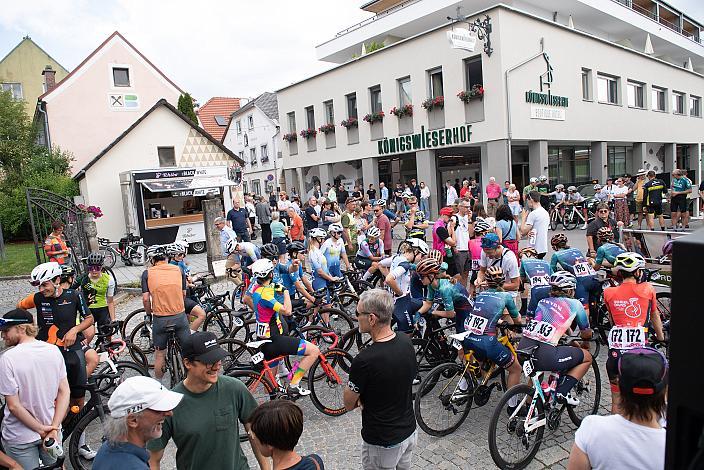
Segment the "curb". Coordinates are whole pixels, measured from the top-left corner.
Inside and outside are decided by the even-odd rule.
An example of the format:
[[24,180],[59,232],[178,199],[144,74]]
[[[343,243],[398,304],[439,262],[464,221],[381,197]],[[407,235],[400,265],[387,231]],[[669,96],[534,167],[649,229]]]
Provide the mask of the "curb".
[[16,275],[14,276],[0,276],[0,281],[19,280],[23,280],[30,279],[30,275]]

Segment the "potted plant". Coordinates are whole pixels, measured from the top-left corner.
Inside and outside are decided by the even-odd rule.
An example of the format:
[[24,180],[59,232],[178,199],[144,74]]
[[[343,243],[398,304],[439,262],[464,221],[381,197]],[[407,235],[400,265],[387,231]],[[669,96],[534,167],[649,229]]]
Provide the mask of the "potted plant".
[[309,129],[305,129],[300,132],[301,137],[305,138],[307,139],[312,137],[314,138],[317,134],[317,130],[310,128]]
[[434,98],[430,98],[424,101],[423,100],[422,106],[428,111],[430,111],[435,108],[443,108],[444,106],[444,96],[438,96]]
[[400,119],[405,116],[407,116],[411,117],[413,114],[413,105],[411,104],[408,104],[404,105],[399,108],[395,107],[390,110],[390,114],[395,115]]
[[385,115],[383,111],[378,111],[364,116],[363,120],[369,123],[370,125],[375,123],[376,122],[382,122]]
[[480,84],[474,84],[470,90],[466,91],[460,91],[457,95],[458,98],[465,103],[467,103],[474,99],[478,99],[483,100],[484,90],[483,86]]
[[331,123],[329,123],[322,125],[319,129],[319,131],[325,133],[323,134],[327,134],[331,132],[335,133],[335,125]]
[[298,140],[297,139],[297,134],[294,132],[290,133],[288,133],[283,135],[283,140],[284,140],[290,143],[290,142]]
[[77,206],[79,210],[83,212],[93,216],[95,218],[99,218],[103,216],[101,209],[97,206],[89,205],[91,206],[86,206],[83,204],[78,204]]
[[357,118],[353,117],[349,117],[348,119],[341,121],[341,125],[347,129],[358,126],[358,122]]

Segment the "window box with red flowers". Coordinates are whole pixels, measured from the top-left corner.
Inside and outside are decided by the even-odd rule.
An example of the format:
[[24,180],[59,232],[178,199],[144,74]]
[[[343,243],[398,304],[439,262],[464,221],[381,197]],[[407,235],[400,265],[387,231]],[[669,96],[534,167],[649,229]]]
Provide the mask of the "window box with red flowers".
[[313,137],[314,138],[317,134],[317,130],[310,128],[312,129],[305,129],[300,132],[301,137],[305,138],[306,139]]
[[377,122],[382,122],[384,118],[385,115],[383,111],[379,111],[377,112],[371,113],[364,116],[363,120],[367,122],[371,125]]
[[297,134],[294,132],[290,133],[288,133],[283,135],[283,140],[290,143],[297,140]]
[[91,206],[86,206],[83,204],[78,204],[77,206],[79,210],[89,215],[91,215],[95,218],[99,218],[103,216],[103,214],[100,208],[101,207],[90,205]]
[[436,96],[438,97],[428,99],[423,101],[422,105],[426,110],[430,112],[434,109],[440,109],[444,108],[444,96]]
[[390,114],[395,115],[400,119],[406,116],[411,117],[413,114],[413,105],[411,104],[407,104],[405,105],[404,105],[399,108],[395,107],[390,110]]
[[479,84],[474,84],[470,90],[466,91],[460,91],[456,96],[463,102],[468,104],[471,100],[478,99],[483,100],[484,90],[483,86]]
[[331,133],[332,131],[334,134],[335,130],[335,125],[331,123],[330,123],[322,125],[319,129],[319,131],[325,134]]
[[358,125],[358,119],[354,117],[349,117],[348,119],[341,121],[341,126],[342,126],[349,130],[350,128],[359,126]]

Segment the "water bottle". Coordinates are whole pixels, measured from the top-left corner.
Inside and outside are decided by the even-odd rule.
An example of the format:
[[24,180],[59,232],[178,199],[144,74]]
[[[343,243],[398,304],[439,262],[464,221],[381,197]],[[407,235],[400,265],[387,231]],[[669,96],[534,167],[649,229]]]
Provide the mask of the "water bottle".
[[52,459],[57,459],[63,456],[64,452],[61,443],[54,439],[50,437],[45,440],[43,444],[46,451]]

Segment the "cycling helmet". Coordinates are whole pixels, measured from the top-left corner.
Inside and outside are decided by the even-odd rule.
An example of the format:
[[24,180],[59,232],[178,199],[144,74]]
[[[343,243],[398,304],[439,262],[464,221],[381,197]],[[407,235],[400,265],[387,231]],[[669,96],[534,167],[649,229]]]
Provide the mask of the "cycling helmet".
[[491,231],[491,227],[487,222],[480,218],[477,218],[477,219],[474,225],[474,230],[475,234],[483,234],[488,232]]
[[500,246],[500,242],[497,233],[488,233],[481,238],[481,249],[495,249]]
[[386,206],[386,200],[382,199],[377,199],[374,203],[375,206]]
[[429,248],[426,242],[420,239],[416,238],[409,238],[404,241],[414,250],[420,251],[422,254],[427,255],[429,252]]
[[439,250],[433,249],[428,253],[428,257],[436,260],[440,263],[442,263],[444,258],[444,256],[443,252]]
[[229,256],[230,255],[238,250],[239,244],[239,242],[235,239],[233,238],[229,238],[226,244],[226,252],[225,254]]
[[566,246],[568,242],[568,239],[566,235],[562,233],[559,233],[552,236],[551,241],[551,245],[554,249],[556,247],[560,248]]
[[268,243],[263,245],[260,250],[262,257],[272,259],[277,259],[279,255],[279,250],[278,246],[272,243]]
[[327,234],[325,230],[320,228],[315,228],[311,230],[310,230],[309,234],[310,238],[323,239],[327,237]]
[[544,182],[548,180],[547,176],[543,175],[540,175],[539,177],[539,181]]
[[444,207],[440,209],[440,215],[451,216],[453,215],[453,211],[451,207]]
[[368,229],[366,233],[367,237],[379,238],[381,234],[381,232],[379,228],[373,226]]
[[30,277],[30,283],[36,287],[47,281],[52,280],[62,275],[62,267],[56,262],[48,262],[36,266],[32,271]]
[[609,227],[602,227],[598,229],[597,234],[597,238],[600,242],[604,242],[613,241],[615,237],[613,232],[611,228]]
[[599,184],[595,184],[593,187],[593,188],[595,191],[603,189],[601,188],[603,187]]
[[538,178],[534,177],[531,177],[529,181],[531,183],[536,183],[538,182]]
[[436,274],[440,271],[440,263],[436,258],[427,257],[422,260],[417,264],[416,269],[417,274],[421,276]]
[[577,190],[578,189],[574,186],[570,186],[567,188],[568,192],[576,192]]
[[672,255],[673,245],[673,241],[675,240],[669,239],[663,244],[662,250],[663,256],[670,256]]
[[342,233],[343,231],[343,226],[339,223],[334,223],[329,226],[328,231],[331,234],[338,233]]
[[644,258],[640,254],[633,252],[625,252],[616,256],[616,258],[613,265],[616,270],[622,270],[628,272],[634,272],[639,269],[644,268],[646,264]]
[[182,253],[182,251],[181,246],[174,243],[164,245],[164,249],[167,256],[171,258],[172,258],[177,255]]
[[555,187],[556,190],[562,190],[564,189],[564,185],[562,184],[557,184]]
[[75,277],[76,273],[76,271],[72,265],[65,265],[61,266],[61,268],[62,272],[61,277],[61,282],[64,282],[71,278]]
[[549,283],[552,287],[560,290],[575,289],[576,287],[576,279],[574,275],[566,271],[558,271],[551,275],[549,279]]
[[535,248],[531,247],[527,247],[522,249],[519,251],[519,257],[522,257],[535,258],[538,254]]
[[297,252],[301,252],[305,250],[305,247],[303,243],[299,241],[293,241],[286,246],[288,253]]
[[273,272],[274,266],[271,260],[267,259],[259,259],[249,266],[254,277],[261,278],[266,278],[269,274]]
[[88,256],[86,260],[88,266],[103,266],[105,257],[103,253],[97,252],[91,252]]
[[178,246],[181,250],[181,251],[184,255],[188,253],[189,243],[185,240],[178,240],[174,242],[174,245]]
[[503,270],[500,266],[493,266],[487,268],[484,279],[489,287],[497,287],[503,285],[505,278]]
[[164,245],[152,245],[147,248],[146,255],[147,259],[152,260],[156,258],[163,258],[166,254],[166,250]]

